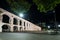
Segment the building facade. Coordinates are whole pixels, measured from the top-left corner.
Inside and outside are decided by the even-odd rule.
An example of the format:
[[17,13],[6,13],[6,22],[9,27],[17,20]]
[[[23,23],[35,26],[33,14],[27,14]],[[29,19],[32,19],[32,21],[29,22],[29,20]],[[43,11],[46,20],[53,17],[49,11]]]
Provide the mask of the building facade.
[[17,16],[1,8],[0,9],[0,32],[14,32],[27,31],[41,31],[41,27],[38,26],[28,21]]

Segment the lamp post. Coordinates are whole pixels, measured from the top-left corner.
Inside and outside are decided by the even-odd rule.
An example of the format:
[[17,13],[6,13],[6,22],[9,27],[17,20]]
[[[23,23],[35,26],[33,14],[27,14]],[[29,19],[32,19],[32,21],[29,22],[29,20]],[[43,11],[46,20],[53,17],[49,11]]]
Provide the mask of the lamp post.
[[48,26],[48,29],[50,29],[50,26]]
[[52,12],[55,13],[54,15],[55,23],[56,31],[55,29],[56,34],[58,30],[56,19],[56,14],[55,11]]
[[60,24],[57,26],[60,27]]

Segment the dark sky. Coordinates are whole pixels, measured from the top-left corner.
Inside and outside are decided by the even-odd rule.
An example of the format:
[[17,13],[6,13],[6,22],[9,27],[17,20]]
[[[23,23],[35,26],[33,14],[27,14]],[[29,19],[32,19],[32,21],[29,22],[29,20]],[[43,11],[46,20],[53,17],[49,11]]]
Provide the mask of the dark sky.
[[[55,18],[54,14],[56,13],[56,17],[58,24],[60,21],[60,4],[58,4],[58,5],[55,9],[56,12],[54,13],[51,11],[46,12],[48,13],[39,12],[41,11],[37,10],[37,6],[30,0],[31,1],[27,1],[33,5],[31,6],[29,11],[25,14],[27,16],[23,18],[27,20],[28,20],[33,23],[36,24],[37,24],[41,22],[46,22],[47,24],[51,23],[55,21],[54,18],[55,20],[54,16]],[[15,15],[16,13],[15,14],[14,12],[10,10],[10,8],[8,4],[5,0],[0,0],[0,7],[14,13]]]

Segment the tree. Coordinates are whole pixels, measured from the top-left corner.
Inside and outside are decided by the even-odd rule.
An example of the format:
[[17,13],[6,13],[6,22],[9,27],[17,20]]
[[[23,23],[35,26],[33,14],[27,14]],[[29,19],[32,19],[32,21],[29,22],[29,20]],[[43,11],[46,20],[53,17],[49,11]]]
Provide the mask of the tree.
[[23,12],[23,13],[29,10],[31,3],[30,5],[27,1],[26,3],[26,0],[6,0],[8,3],[12,11],[16,12],[17,13]]
[[[54,10],[54,9],[57,5],[58,4],[60,3],[60,0],[32,0],[34,4],[35,3],[37,5],[37,9],[41,11],[39,12],[46,12],[50,10]],[[21,12],[25,12],[28,11],[31,5],[30,3],[25,0],[6,0],[10,6],[13,11],[17,13]]]
[[50,10],[55,10],[53,9],[57,6],[56,5],[60,3],[60,0],[33,0],[33,2],[39,7],[37,9],[41,11],[39,12],[46,12]]

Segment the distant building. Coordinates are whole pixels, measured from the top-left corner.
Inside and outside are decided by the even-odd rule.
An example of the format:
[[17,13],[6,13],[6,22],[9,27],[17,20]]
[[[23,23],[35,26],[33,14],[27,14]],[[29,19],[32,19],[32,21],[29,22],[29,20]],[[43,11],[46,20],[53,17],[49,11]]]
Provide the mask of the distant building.
[[27,31],[41,31],[41,27],[37,26],[34,24],[28,21],[17,16],[1,8],[0,9],[0,32],[14,32]]

